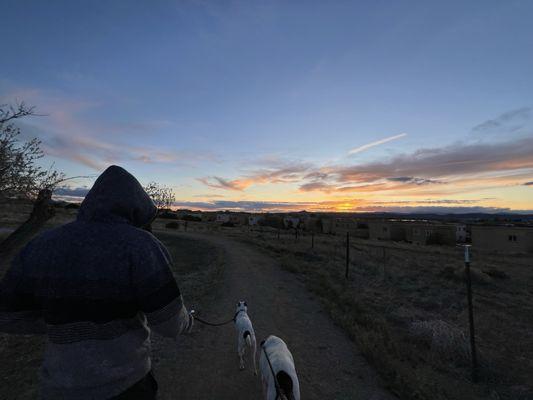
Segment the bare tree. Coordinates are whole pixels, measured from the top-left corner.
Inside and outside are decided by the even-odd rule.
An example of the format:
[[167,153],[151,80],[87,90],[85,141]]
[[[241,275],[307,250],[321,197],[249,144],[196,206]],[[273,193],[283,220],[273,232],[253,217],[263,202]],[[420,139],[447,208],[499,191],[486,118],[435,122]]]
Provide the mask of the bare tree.
[[5,259],[42,228],[45,222],[52,218],[55,214],[51,199],[54,187],[65,180],[64,174],[55,170],[53,165],[48,169],[44,169],[35,163],[45,155],[41,148],[41,142],[36,138],[26,141],[20,141],[20,128],[14,123],[19,119],[30,116],[35,115],[33,107],[29,107],[22,103],[15,105],[0,105],[0,203],[14,197],[25,198],[33,201],[34,205],[31,215],[22,225],[0,244],[0,254]]
[[38,193],[44,189],[52,191],[56,184],[65,178],[63,174],[54,169],[53,163],[49,169],[44,169],[35,163],[45,155],[41,148],[41,142],[37,137],[25,142],[19,139],[20,129],[15,123],[18,119],[34,115],[34,107],[28,107],[24,103],[20,103],[15,106],[9,105],[0,105],[0,197],[6,198],[13,197],[22,197],[34,200],[38,197]]
[[152,199],[158,210],[169,209],[175,200],[175,196],[173,191],[171,188],[152,181],[147,184],[144,188],[145,190]]

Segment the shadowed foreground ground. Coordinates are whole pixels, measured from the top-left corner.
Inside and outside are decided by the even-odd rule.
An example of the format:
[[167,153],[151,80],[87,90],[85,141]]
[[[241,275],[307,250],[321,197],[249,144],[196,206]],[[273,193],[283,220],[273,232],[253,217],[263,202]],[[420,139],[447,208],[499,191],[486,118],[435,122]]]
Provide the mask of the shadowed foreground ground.
[[[380,381],[350,340],[327,316],[320,305],[294,275],[280,269],[274,260],[241,243],[226,238],[191,234],[175,234],[181,238],[205,240],[223,251],[224,267],[223,275],[216,290],[202,299],[201,303],[195,304],[204,318],[217,321],[232,317],[237,300],[247,299],[250,315],[259,341],[269,334],[276,334],[284,339],[293,353],[300,380],[302,399],[390,399],[395,398],[383,390]],[[160,383],[162,399],[261,399],[260,377],[255,377],[248,363],[246,371],[239,372],[236,350],[236,336],[232,325],[215,328],[197,324],[192,336],[180,339],[176,344],[172,341],[158,338],[154,340],[155,371]]]
[[[227,238],[207,235],[166,232],[155,233],[169,248],[173,256],[176,275],[188,306],[196,308],[204,318],[217,321],[233,317],[236,302],[240,299],[248,300],[250,314],[259,341],[271,333],[284,338],[293,353],[300,380],[302,399],[394,399],[382,387],[382,383],[343,331],[333,324],[320,305],[294,275],[281,269],[274,260],[250,246]],[[247,400],[262,398],[260,378],[254,376],[248,361],[246,371],[239,371],[236,350],[236,335],[232,324],[217,328],[197,324],[191,336],[182,336],[176,341],[153,336],[153,362],[155,373],[160,385],[160,400],[185,399]],[[0,399],[35,399],[38,395],[38,373],[43,351],[43,338],[36,336],[13,336],[0,334]]]

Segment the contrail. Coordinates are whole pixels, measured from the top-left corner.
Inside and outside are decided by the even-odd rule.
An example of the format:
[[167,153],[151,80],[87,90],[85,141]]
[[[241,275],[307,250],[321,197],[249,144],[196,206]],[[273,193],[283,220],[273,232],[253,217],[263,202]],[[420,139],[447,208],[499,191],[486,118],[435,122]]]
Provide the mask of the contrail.
[[403,137],[407,136],[407,133],[402,133],[397,135],[386,138],[373,142],[354,148],[349,151],[348,154],[351,155],[359,153],[373,147],[392,141],[399,139]]

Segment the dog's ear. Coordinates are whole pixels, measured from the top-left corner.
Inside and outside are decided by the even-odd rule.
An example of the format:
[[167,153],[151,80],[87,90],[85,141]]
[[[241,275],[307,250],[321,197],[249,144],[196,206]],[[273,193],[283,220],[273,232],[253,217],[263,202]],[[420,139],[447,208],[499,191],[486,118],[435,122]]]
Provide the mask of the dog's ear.
[[244,306],[248,307],[247,306],[247,303],[245,302],[244,301]]

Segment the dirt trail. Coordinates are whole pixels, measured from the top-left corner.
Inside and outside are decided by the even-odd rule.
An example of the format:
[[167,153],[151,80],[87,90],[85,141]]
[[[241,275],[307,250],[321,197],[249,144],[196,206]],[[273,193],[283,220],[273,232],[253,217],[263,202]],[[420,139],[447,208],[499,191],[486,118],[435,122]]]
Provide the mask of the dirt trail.
[[[194,305],[205,319],[220,321],[232,316],[238,299],[244,299],[248,302],[250,315],[259,341],[270,334],[278,335],[286,341],[294,357],[301,387],[302,399],[360,399],[371,400],[396,398],[382,388],[382,383],[352,342],[329,318],[318,301],[314,299],[297,277],[281,269],[273,259],[242,243],[227,238],[206,235],[175,233],[184,237],[208,241],[223,250],[226,256],[222,283],[216,292]],[[194,333],[188,337],[181,336],[177,343],[166,339],[154,338],[154,369],[160,384],[160,396],[161,400],[180,399],[250,400],[262,398],[260,379],[254,376],[249,360],[244,371],[239,371],[236,349],[236,334],[232,324],[216,328],[197,324]]]

